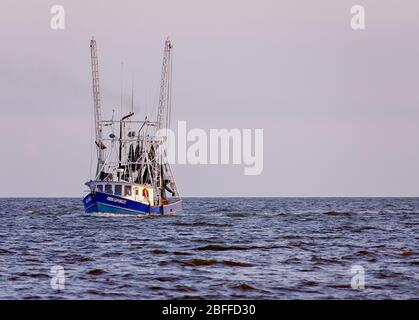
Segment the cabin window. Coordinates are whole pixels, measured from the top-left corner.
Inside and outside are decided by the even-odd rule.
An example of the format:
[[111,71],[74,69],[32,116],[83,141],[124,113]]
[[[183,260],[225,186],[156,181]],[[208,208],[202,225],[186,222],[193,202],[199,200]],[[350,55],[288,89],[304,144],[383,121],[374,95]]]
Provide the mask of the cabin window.
[[115,185],[115,195],[122,195],[122,185]]
[[138,196],[139,196],[139,189],[137,188],[135,188],[135,195]]
[[112,185],[105,185],[105,193],[112,194],[113,192],[113,190]]
[[132,195],[132,191],[131,186],[125,186],[125,196],[130,196]]
[[97,191],[99,192],[103,192],[103,186],[101,185],[97,185]]

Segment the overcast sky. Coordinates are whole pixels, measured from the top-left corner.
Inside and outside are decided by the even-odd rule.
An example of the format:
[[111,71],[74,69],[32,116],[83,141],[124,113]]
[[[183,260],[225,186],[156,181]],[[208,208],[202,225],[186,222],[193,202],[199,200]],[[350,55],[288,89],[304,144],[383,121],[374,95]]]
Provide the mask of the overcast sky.
[[[419,187],[419,2],[415,0],[350,1],[346,0],[259,0],[85,1],[65,0],[57,1],[1,0],[0,5],[0,127],[1,173],[0,196],[82,196],[90,166],[92,105],[89,41],[93,34],[98,42],[103,103],[107,116],[120,102],[122,60],[126,87],[134,80],[136,111],[151,114],[156,105],[164,38],[169,34],[174,44],[173,122],[186,120],[189,128],[264,128],[264,170],[260,176],[245,176],[241,165],[210,166],[176,165],[174,173],[183,196],[418,196]],[[366,9],[366,31],[353,31],[350,27],[350,7],[361,3]],[[65,30],[51,30],[50,25],[50,7],[55,4],[63,5],[66,11]]]

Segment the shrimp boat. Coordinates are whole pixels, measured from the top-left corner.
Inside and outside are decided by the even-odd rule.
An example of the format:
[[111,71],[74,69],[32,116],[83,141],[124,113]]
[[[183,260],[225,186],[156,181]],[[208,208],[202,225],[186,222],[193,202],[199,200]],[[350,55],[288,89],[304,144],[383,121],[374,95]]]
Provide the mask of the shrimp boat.
[[83,200],[84,207],[86,213],[101,213],[139,215],[161,215],[174,214],[182,209],[182,202],[170,165],[167,159],[167,137],[166,132],[170,125],[171,99],[172,45],[169,39],[165,40],[157,117],[156,121],[148,120],[146,115],[143,121],[134,121],[133,102],[132,94],[132,111],[122,116],[119,120],[114,120],[114,116],[109,120],[103,120],[100,93],[98,59],[96,42],[93,37],[90,43],[92,75],[95,128],[95,148],[97,152],[97,164],[94,178],[84,184],[89,188]]

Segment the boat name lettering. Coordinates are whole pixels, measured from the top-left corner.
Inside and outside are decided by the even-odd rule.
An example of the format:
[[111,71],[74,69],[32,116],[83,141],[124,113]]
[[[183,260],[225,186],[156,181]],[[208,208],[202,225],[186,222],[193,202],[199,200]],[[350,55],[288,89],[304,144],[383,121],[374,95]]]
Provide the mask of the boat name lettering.
[[116,202],[123,204],[126,204],[126,200],[116,198],[112,197],[107,197],[108,202],[109,201]]

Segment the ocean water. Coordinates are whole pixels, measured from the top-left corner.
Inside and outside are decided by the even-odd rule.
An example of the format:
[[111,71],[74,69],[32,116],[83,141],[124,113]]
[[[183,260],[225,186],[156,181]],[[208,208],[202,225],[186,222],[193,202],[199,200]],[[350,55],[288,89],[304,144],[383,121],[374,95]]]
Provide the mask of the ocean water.
[[259,299],[419,299],[419,198],[185,198],[183,212],[168,217],[92,216],[84,214],[80,199],[0,199],[0,299]]

